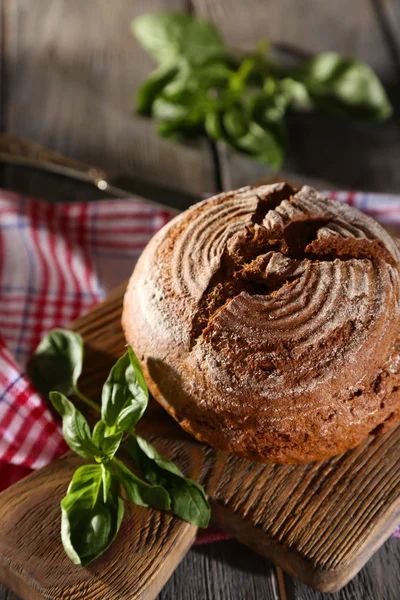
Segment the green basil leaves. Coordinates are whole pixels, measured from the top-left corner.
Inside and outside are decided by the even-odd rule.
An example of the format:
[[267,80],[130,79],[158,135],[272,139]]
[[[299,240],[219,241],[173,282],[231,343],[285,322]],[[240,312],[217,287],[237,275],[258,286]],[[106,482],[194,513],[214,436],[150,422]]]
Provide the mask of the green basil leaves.
[[144,84],[141,87],[138,92],[136,109],[138,113],[144,116],[150,116],[152,112],[153,104],[160,93],[175,76],[179,70],[178,66],[172,65],[168,65],[166,66],[162,66],[151,74]]
[[93,430],[93,434],[92,439],[98,450],[98,455],[113,458],[119,447],[122,440],[123,432],[119,430],[115,432],[113,428],[109,428],[104,422],[100,420],[96,424]]
[[145,14],[135,19],[132,24],[132,31],[143,46],[154,59],[161,64],[169,63],[174,60],[183,56],[189,62],[194,64],[202,63],[215,56],[222,55],[226,52],[224,41],[215,26],[201,17],[188,15],[184,13],[163,11],[165,12]]
[[382,121],[390,117],[392,113],[392,108],[382,85],[377,77],[369,66],[359,61],[346,58],[332,52],[326,52],[308,61],[301,67],[293,73],[293,77],[303,82],[307,89],[315,105],[322,110],[337,116],[372,121]]
[[138,505],[148,507],[152,507],[164,510],[170,510],[171,506],[170,498],[168,493],[162,486],[156,485],[150,485],[131,472],[124,464],[124,463],[116,459],[114,463],[117,471],[118,477],[124,488],[128,499]]
[[201,527],[207,527],[210,519],[210,508],[203,488],[196,482],[185,477],[175,464],[159,454],[153,446],[143,438],[137,435],[131,435],[128,445],[128,450],[131,456],[138,466],[141,473],[151,484],[163,486],[170,495],[172,512],[184,520]]
[[[62,520],[61,537],[66,553],[75,564],[85,566],[102,554],[114,540],[119,530],[124,515],[124,504],[121,494],[123,489],[127,499],[140,506],[172,511],[177,516],[199,527],[207,527],[210,516],[210,508],[203,488],[196,482],[186,478],[176,465],[158,453],[152,445],[135,433],[134,428],[146,409],[149,395],[139,362],[132,348],[128,346],[127,352],[116,362],[103,386],[101,407],[80,392],[77,385],[82,368],[83,354],[82,338],[78,335],[65,330],[55,330],[46,336],[37,349],[32,361],[32,368],[43,391],[53,387],[49,395],[52,405],[62,418],[63,435],[70,448],[80,456],[95,462],[78,468],[61,503]],[[66,396],[76,395],[102,415],[91,432],[88,422],[82,414]],[[117,455],[124,437],[129,434],[127,447],[128,453],[138,472],[133,472]]]
[[61,537],[65,551],[74,564],[85,566],[98,557],[109,547],[114,540],[119,530],[124,514],[124,504],[120,494],[119,483],[116,477],[108,471],[103,464],[81,466],[76,470],[66,495],[61,502]]
[[54,391],[50,393],[50,399],[54,408],[62,416],[62,426],[64,439],[70,448],[79,455],[84,458],[93,459],[98,453],[98,449],[93,442],[89,426],[85,418],[78,409],[76,409],[72,402],[59,392]]
[[43,338],[36,350],[32,362],[32,375],[33,383],[42,394],[46,396],[53,390],[57,391],[67,396],[71,395],[75,393],[77,381],[82,371],[83,357],[83,342],[80,335],[71,331],[59,329],[54,329]]
[[162,12],[142,15],[132,22],[132,33],[160,66],[142,85],[137,95],[137,112],[155,119],[160,134],[172,140],[204,133],[214,142],[221,141],[234,150],[256,160],[268,163],[274,170],[282,167],[287,140],[285,118],[289,110],[309,111],[316,109],[337,117],[370,121],[383,121],[391,116],[392,107],[378,78],[366,64],[328,52],[312,58],[295,69],[290,69],[271,60],[268,54],[269,44],[265,41],[259,42],[255,52],[239,57],[230,55],[220,34],[213,24],[197,16],[173,12]]
[[111,370],[109,375],[103,387],[102,396],[102,408],[101,410],[102,420],[108,427],[113,427],[118,431],[128,431],[139,421],[147,407],[148,397],[148,393],[141,369],[133,350],[130,347],[127,352],[120,358]]

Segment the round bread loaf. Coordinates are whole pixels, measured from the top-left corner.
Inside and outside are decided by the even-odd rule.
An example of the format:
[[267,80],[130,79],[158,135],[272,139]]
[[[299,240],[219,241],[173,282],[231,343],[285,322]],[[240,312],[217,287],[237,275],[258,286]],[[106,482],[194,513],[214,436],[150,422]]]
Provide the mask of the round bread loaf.
[[124,302],[123,325],[126,338],[138,355],[151,393],[184,429],[200,440],[257,461],[283,463],[309,462],[334,456],[387,429],[400,420],[400,254],[396,243],[377,222],[350,206],[331,200],[307,186],[297,191],[283,183],[223,193],[189,208],[158,232],[142,254],[129,283]]

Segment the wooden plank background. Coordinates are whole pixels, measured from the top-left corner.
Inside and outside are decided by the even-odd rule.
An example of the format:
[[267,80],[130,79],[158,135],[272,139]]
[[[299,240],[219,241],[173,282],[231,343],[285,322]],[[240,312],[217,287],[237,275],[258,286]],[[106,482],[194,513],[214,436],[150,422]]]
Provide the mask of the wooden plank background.
[[[193,4],[198,13],[213,20],[218,25],[230,46],[248,49],[253,48],[257,41],[265,37],[272,41],[279,56],[291,60],[324,51],[334,51],[366,61],[376,70],[387,85],[393,99],[398,99],[400,60],[392,55],[387,32],[378,17],[384,9],[387,26],[392,22],[387,7],[392,3],[394,12],[399,16],[398,1],[362,0],[318,0],[304,0],[297,2],[290,0],[194,0]],[[320,116],[291,116],[289,128],[289,151],[286,158],[285,171],[294,178],[347,189],[395,191],[400,189],[400,127],[397,121],[378,126],[336,121]],[[236,188],[262,176],[266,172],[264,167],[222,149],[223,183],[225,188]],[[393,38],[399,40],[395,25],[393,16]]]
[[[131,172],[149,176],[162,183],[174,182],[176,187],[200,193],[204,188],[214,192],[214,168],[206,143],[179,145],[160,139],[151,123],[144,119],[132,118],[135,93],[139,85],[154,66],[151,60],[132,37],[129,26],[132,18],[144,12],[158,10],[166,6],[164,0],[85,0],[3,0],[3,41],[4,53],[3,130],[27,137],[87,163],[119,172]],[[168,0],[168,7],[177,10],[185,8],[186,0]]]
[[[322,51],[333,50],[367,61],[381,75],[395,104],[399,100],[400,39],[397,33],[400,22],[399,0],[302,0],[301,4],[288,0],[112,0],[34,0],[0,0],[2,18],[2,87],[1,125],[3,130],[25,136],[86,162],[117,171],[128,171],[152,178],[159,182],[199,193],[218,189],[221,177],[223,188],[236,187],[269,175],[268,167],[249,161],[222,148],[218,149],[219,161],[217,165],[208,144],[204,141],[177,145],[158,138],[152,123],[133,116],[135,90],[154,65],[130,34],[129,23],[138,14],[164,8],[195,12],[211,19],[219,26],[230,46],[250,50],[260,38],[266,37],[272,41],[274,52],[291,61]],[[400,188],[400,128],[398,117],[383,125],[373,125],[335,121],[319,116],[291,115],[290,120],[290,143],[284,172],[299,179],[344,188],[394,192]]]
[[[151,122],[135,117],[132,112],[135,90],[154,65],[131,36],[129,26],[131,19],[142,13],[160,9],[174,9],[195,12],[213,20],[221,29],[228,43],[235,48],[252,49],[260,38],[267,37],[273,42],[274,53],[290,61],[322,51],[333,50],[367,61],[382,77],[396,107],[400,97],[400,0],[301,0],[152,0],[0,0],[0,130],[24,136],[75,158],[112,171],[137,173],[152,180],[197,193],[244,185],[269,175],[268,168],[234,155],[223,147],[218,147],[216,157],[205,140],[180,146],[158,138]],[[324,595],[310,590],[240,544],[229,541],[196,548],[189,553],[160,595],[160,600],[259,600],[398,600],[400,585],[400,541],[389,540],[357,577],[340,592]],[[400,123],[398,114],[387,124],[377,126],[344,123],[317,116],[294,116],[290,117],[290,146],[283,175],[327,186],[400,193]],[[0,587],[0,600],[17,600],[13,594]]]

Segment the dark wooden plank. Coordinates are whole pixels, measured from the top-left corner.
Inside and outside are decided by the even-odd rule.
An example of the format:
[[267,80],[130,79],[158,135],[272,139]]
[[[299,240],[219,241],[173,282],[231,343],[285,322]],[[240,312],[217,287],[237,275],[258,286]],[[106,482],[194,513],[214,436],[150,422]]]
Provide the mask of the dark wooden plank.
[[4,586],[0,585],[0,600],[19,600],[18,596],[6,588]]
[[357,576],[346,586],[338,592],[331,594],[320,593],[312,590],[294,578],[285,577],[285,584],[288,600],[398,600],[399,596],[400,572],[399,573],[400,555],[400,545],[399,540],[392,538],[380,549]]
[[294,3],[290,0],[249,0],[245,3],[240,0],[192,0],[197,13],[213,20],[221,30],[226,41],[231,47],[252,50],[260,39],[267,38],[274,44],[282,45],[296,53],[308,55],[329,50],[336,51],[363,60],[368,60],[369,64],[380,73],[384,80],[392,81],[393,77],[393,68],[388,57],[382,34],[376,22],[375,12],[370,0],[354,0],[350,3],[346,0],[326,1],[317,3],[313,0],[304,0],[300,3]]
[[158,596],[158,600],[248,600],[252,599],[273,600],[286,600],[279,595],[273,565],[235,540],[231,540],[193,548],[186,556]]
[[379,125],[371,125],[348,123],[315,115],[293,115],[288,119],[289,127],[289,146],[284,169],[281,173],[274,173],[265,165],[250,161],[225,149],[220,153],[222,165],[224,189],[235,189],[271,176],[283,180],[294,180],[323,189],[345,189],[359,191],[372,191],[386,193],[398,193],[400,189],[400,171],[398,167],[398,158],[400,154],[400,131],[396,123],[390,123]]
[[400,75],[400,40],[398,35],[400,24],[400,7],[397,0],[370,0],[373,4],[379,24],[385,38],[387,48],[391,56],[393,65],[399,77]]
[[[280,596],[270,570],[273,566],[261,557],[234,540],[209,544],[194,548],[188,553],[158,596],[158,600],[233,600],[264,599],[285,600],[284,595]],[[399,581],[400,541],[392,538],[381,548],[354,579],[340,591],[332,594],[317,592],[306,586],[297,580],[288,576],[283,577],[287,600],[398,600]],[[16,595],[0,585],[0,600],[19,600]]]
[[[249,0],[245,3],[238,0],[193,0],[196,11],[213,20],[222,31],[229,45],[243,49],[253,49],[258,40],[266,37],[274,43],[273,51],[283,59],[292,62],[298,57],[311,55],[322,51],[333,50],[368,62],[391,88],[398,86],[397,71],[376,13],[372,0],[339,0],[335,2],[317,2],[309,0],[294,4],[291,0]],[[400,154],[400,127],[392,122],[377,126],[336,121],[319,116],[293,116],[289,120],[289,146],[282,178],[287,177],[322,187],[330,187],[395,192],[400,189],[400,174],[397,158]],[[272,174],[268,167],[245,159],[227,150],[221,150],[220,155],[223,173],[223,184],[225,189],[240,187]],[[396,99],[396,88],[393,92]]]
[[32,139],[84,162],[115,171],[130,171],[166,184],[198,193],[215,190],[213,165],[210,151],[206,143],[184,145],[171,143],[160,138],[151,122],[133,116],[134,95],[139,85],[155,66],[129,32],[132,18],[144,12],[165,8],[186,9],[187,0],[126,0],[81,2],[81,0],[37,0],[31,3],[24,0],[4,0],[6,11],[7,43],[6,56],[7,104],[5,114],[4,130]]
[[[81,600],[154,600],[161,589],[191,546],[195,537],[197,528],[173,516],[169,512],[146,509],[129,502],[125,502],[125,513],[122,527],[117,538],[108,551],[86,569],[73,565],[63,550],[60,540],[60,501],[63,497],[74,472],[84,461],[76,455],[70,453],[6,490],[0,495],[0,508],[2,527],[0,534],[0,580],[25,600],[57,599]],[[200,474],[195,472],[200,463],[191,465],[192,457],[180,456],[189,463],[189,473],[198,480]]]
[[398,34],[400,28],[400,6],[397,0],[379,0],[383,6],[392,34],[397,34],[393,36],[397,47],[397,50],[400,54],[400,42]]
[[[384,4],[385,8],[386,6],[388,18],[391,24],[393,31],[398,31],[400,26],[400,8],[399,3],[395,0],[380,0]],[[400,40],[397,38],[397,42],[400,48]]]

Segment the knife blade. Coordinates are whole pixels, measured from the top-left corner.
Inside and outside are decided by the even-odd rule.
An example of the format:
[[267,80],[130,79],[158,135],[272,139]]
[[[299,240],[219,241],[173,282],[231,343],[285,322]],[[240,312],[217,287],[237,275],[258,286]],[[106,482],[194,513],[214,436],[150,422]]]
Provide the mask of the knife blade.
[[56,161],[44,160],[42,156],[28,156],[24,154],[10,154],[0,150],[0,164],[6,164],[15,167],[26,167],[48,172],[64,177],[71,178],[96,187],[101,191],[116,197],[137,196],[152,203],[177,213],[184,210],[203,199],[200,195],[164,186],[157,183],[145,180],[129,174],[114,174],[73,161],[73,167],[67,158],[67,165],[62,164],[58,154]]
[[116,196],[121,196],[128,193],[137,196],[141,197],[163,207],[167,207],[175,212],[181,212],[203,199],[200,196],[184,191],[162,186],[156,183],[140,179],[127,174],[120,174],[118,175],[109,175],[105,178],[97,182],[99,189],[106,190]]

